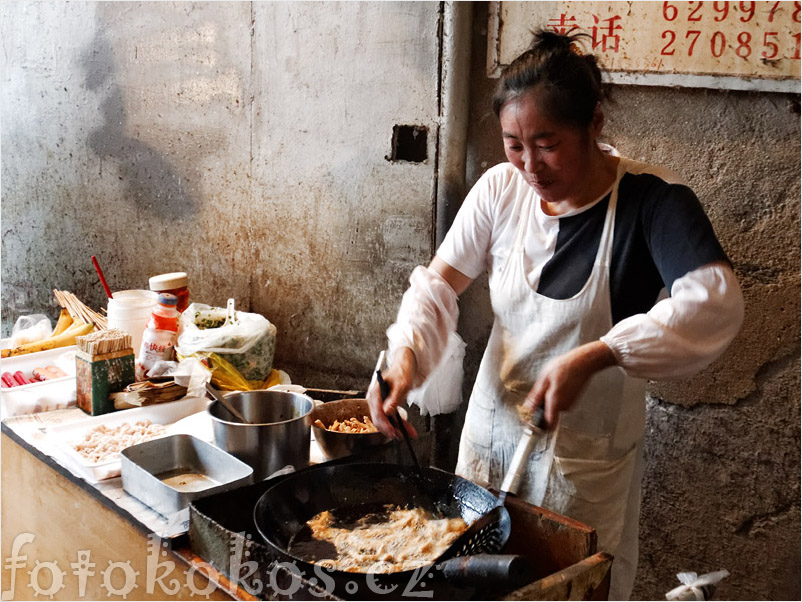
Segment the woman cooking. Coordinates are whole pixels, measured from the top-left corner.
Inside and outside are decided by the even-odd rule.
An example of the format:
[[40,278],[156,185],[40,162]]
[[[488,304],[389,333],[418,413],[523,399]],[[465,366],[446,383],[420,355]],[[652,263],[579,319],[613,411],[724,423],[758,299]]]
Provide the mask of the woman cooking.
[[[374,423],[391,437],[400,435],[387,418],[414,388],[420,387],[438,365],[458,324],[457,298],[485,269],[488,274],[494,324],[470,398],[455,472],[487,487],[499,488],[522,432],[521,413],[543,404],[548,431],[532,452],[519,494],[525,500],[589,524],[596,529],[600,548],[615,554],[610,599],[628,599],[632,589],[636,565],[645,406],[645,380],[684,377],[701,370],[719,356],[736,335],[743,318],[743,298],[732,269],[695,194],[668,171],[620,157],[615,150],[598,142],[604,125],[602,77],[595,56],[579,53],[576,37],[539,30],[530,47],[503,72],[493,101],[508,161],[489,169],[472,188],[430,266],[414,269],[395,324],[389,330],[389,367],[384,374],[391,392],[382,403],[375,382],[368,393]],[[663,286],[671,295],[658,301]]]

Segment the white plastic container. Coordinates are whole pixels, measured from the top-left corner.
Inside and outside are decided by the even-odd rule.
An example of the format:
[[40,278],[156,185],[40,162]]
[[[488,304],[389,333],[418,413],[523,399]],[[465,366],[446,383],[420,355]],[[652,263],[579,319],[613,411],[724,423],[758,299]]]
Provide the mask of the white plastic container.
[[[75,406],[76,402],[76,375],[75,353],[76,349],[74,345],[2,359],[0,363],[0,371],[13,373],[19,370],[29,377],[34,369],[54,365],[60,368],[67,374],[63,377],[4,389],[0,392],[0,419]],[[9,340],[4,339],[1,347]]]
[[143,333],[148,323],[153,307],[157,304],[158,293],[148,290],[125,290],[113,293],[113,298],[108,300],[107,313],[109,328],[116,328],[129,333],[132,337],[132,346],[138,358]]
[[208,414],[205,410],[211,400],[198,397],[188,397],[176,401],[124,410],[86,418],[48,428],[47,440],[51,441],[60,460],[76,470],[80,476],[92,483],[119,476],[121,472],[121,463],[119,455],[99,463],[90,462],[76,451],[75,446],[84,439],[91,430],[101,425],[111,428],[117,427],[124,423],[133,424],[139,421],[148,420],[154,424],[160,424],[168,426],[166,435],[180,433],[199,435],[179,426],[173,427],[169,426],[184,418],[197,413]]

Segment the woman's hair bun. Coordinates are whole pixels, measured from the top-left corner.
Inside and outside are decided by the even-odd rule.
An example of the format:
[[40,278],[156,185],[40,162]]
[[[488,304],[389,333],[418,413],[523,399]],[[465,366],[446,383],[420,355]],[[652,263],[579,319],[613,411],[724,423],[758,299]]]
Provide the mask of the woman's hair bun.
[[493,111],[498,117],[504,104],[536,88],[543,89],[541,97],[542,105],[552,119],[562,123],[570,123],[585,129],[591,123],[596,107],[606,98],[606,92],[603,88],[601,71],[597,58],[592,54],[584,54],[581,49],[583,38],[591,38],[587,33],[569,31],[566,35],[544,28],[533,31],[530,47],[514,60],[502,72],[493,100]]
[[542,29],[531,31],[532,39],[528,49],[538,51],[545,53],[566,53],[573,52],[577,54],[582,54],[577,52],[576,43],[579,39],[588,34],[574,33],[560,34],[552,30]]

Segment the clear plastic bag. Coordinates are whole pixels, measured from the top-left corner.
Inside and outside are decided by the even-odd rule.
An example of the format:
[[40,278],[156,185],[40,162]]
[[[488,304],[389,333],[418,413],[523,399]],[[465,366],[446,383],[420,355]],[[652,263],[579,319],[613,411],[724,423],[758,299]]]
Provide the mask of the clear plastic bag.
[[234,311],[232,299],[226,309],[197,303],[192,304],[181,314],[179,334],[175,350],[180,357],[190,357],[198,353],[213,353],[222,357],[236,369],[244,379],[261,381],[270,375],[275,350],[276,336],[276,327],[260,314]]
[[729,571],[725,569],[709,573],[700,576],[693,572],[681,572],[676,575],[682,584],[666,593],[666,600],[693,600],[702,601],[711,599],[719,582],[730,575]]
[[13,327],[11,338],[11,346],[15,347],[29,343],[40,341],[50,336],[53,330],[53,328],[49,317],[43,314],[35,314],[19,317]]
[[204,397],[206,394],[206,384],[211,380],[211,372],[203,362],[195,358],[189,358],[184,361],[180,362],[173,372],[173,376],[176,383],[187,388],[187,396],[194,397]]
[[451,332],[449,336],[446,348],[440,361],[421,386],[410,391],[407,398],[409,403],[418,405],[422,415],[433,415],[446,414],[456,411],[462,401],[463,361],[465,354],[466,345],[458,334]]

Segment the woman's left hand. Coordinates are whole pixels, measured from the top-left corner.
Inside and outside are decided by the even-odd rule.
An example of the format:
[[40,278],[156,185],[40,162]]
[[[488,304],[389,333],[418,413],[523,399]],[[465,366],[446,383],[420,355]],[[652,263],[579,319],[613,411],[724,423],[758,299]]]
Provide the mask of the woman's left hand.
[[551,360],[542,368],[535,383],[526,398],[523,408],[531,413],[538,405],[544,405],[544,414],[547,425],[551,427],[556,424],[559,413],[569,409],[584,390],[589,380],[596,372],[616,364],[616,358],[608,346],[603,341],[595,341],[581,346]]

